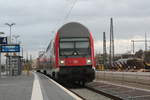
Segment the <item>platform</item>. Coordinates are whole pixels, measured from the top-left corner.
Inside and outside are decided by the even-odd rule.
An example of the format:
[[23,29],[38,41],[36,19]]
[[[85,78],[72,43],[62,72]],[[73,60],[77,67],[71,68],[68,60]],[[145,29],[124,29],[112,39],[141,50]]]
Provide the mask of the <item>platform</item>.
[[34,76],[33,74],[30,74],[30,76],[24,75],[11,77],[9,76],[10,77],[6,76],[2,76],[2,78],[0,78],[0,100],[29,100],[31,99],[32,89],[33,84]]
[[62,87],[58,84],[49,78],[41,74],[33,72],[32,71],[28,77],[26,74],[22,74],[21,76],[7,77],[6,76],[1,78],[0,79],[0,100],[78,100],[76,99],[80,100],[80,98],[69,91]]
[[118,98],[121,98],[118,100],[150,100],[150,90],[146,89],[132,87],[123,85],[113,84],[109,82],[105,81],[94,81],[96,82],[92,82],[88,84],[87,83],[87,87],[88,87],[98,92],[98,91],[105,94],[106,95],[112,95]]

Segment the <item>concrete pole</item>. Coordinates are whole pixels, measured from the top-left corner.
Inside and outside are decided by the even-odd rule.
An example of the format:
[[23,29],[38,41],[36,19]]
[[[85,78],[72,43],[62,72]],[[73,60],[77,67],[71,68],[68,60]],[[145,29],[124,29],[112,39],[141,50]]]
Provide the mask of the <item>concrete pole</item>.
[[106,53],[106,36],[104,31],[103,34],[103,62],[104,66],[106,62],[106,56],[107,58]]
[[134,42],[136,41],[132,40],[131,41],[132,45],[131,46],[133,54],[134,54],[135,49],[135,45]]
[[11,26],[9,26],[10,28],[10,45],[11,43]]
[[135,50],[134,40],[132,41],[133,43],[132,47],[133,45],[133,55]]
[[145,51],[147,51],[147,34],[145,32]]

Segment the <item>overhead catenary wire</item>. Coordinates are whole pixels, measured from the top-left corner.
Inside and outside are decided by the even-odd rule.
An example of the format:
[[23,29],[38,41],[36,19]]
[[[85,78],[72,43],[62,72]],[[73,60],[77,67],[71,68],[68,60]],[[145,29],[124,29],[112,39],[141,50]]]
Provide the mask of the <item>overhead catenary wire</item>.
[[65,23],[70,16],[72,11],[74,7],[77,2],[77,0],[73,0],[72,3],[72,4],[69,10],[62,19],[63,20],[60,20],[57,24],[56,22],[56,27],[53,28],[52,32],[56,32],[54,31],[61,25]]
[[77,2],[77,0],[74,0],[71,2],[72,4],[70,8],[63,18],[61,18],[63,19],[57,22],[56,23],[54,29],[53,27],[51,32],[52,33],[51,36],[51,38],[53,34],[54,35],[55,34],[55,30],[60,26],[63,25],[70,16],[71,13],[74,7]]
[[77,0],[74,0],[72,5],[70,9],[66,15],[63,20],[63,25],[68,18],[69,18],[72,11],[74,7],[77,2]]

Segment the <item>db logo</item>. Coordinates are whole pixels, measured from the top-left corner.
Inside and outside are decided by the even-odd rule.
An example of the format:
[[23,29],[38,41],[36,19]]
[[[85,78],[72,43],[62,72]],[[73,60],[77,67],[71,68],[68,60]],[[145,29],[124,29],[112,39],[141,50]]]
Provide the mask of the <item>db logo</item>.
[[78,61],[76,60],[74,60],[73,63],[78,63]]

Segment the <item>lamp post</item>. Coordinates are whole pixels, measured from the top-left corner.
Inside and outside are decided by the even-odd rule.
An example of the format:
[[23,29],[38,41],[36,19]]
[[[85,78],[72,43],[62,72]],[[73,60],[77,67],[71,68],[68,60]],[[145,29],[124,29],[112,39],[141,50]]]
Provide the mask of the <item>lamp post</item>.
[[8,26],[9,26],[10,30],[10,45],[11,43],[11,27],[16,24],[14,23],[10,23],[12,24],[6,23],[4,24]]
[[[11,28],[14,24],[15,26],[15,23],[5,23],[5,25],[9,26],[10,30],[10,43],[8,44],[11,44]],[[10,69],[10,57],[9,59],[9,67]],[[10,70],[9,69],[9,74],[10,74]],[[12,67],[11,69],[13,69]]]
[[[1,71],[2,73],[1,68],[1,50],[0,53],[0,78],[1,76]],[[4,34],[4,32],[0,32],[0,36],[2,34]]]

